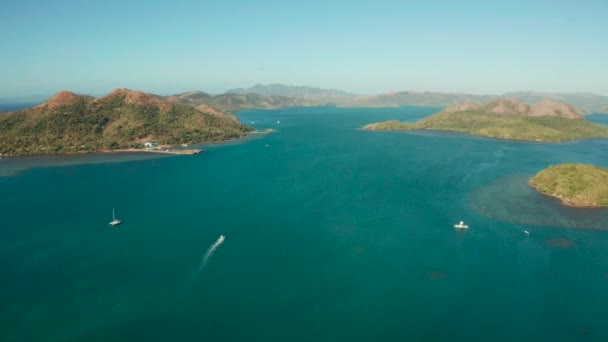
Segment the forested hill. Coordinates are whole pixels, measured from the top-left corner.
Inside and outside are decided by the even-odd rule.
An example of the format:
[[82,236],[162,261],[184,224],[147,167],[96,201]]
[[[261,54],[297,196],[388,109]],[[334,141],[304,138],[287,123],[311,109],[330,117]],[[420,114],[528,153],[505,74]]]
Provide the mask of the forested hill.
[[364,130],[446,130],[467,133],[479,136],[502,139],[544,142],[552,142],[588,138],[608,138],[608,128],[596,124],[581,117],[579,113],[571,106],[567,104],[549,101],[542,101],[531,106],[522,101],[511,99],[502,99],[483,105],[472,103],[464,103],[451,106],[435,114],[413,123],[404,123],[393,120],[365,125]]
[[61,91],[39,106],[0,115],[0,153],[6,156],[73,153],[80,153],[137,147],[142,147],[144,142],[153,141],[159,144],[188,144],[237,138],[252,130],[252,128],[240,123],[233,117],[219,112],[166,101],[142,92],[125,89],[116,89],[108,95],[98,98]]

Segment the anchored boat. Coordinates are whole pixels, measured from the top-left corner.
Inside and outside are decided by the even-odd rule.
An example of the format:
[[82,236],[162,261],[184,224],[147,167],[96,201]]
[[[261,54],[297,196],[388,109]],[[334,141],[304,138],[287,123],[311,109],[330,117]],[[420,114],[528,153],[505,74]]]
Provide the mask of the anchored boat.
[[109,224],[110,227],[113,227],[118,225],[121,224],[121,220],[116,218],[115,211],[113,208],[113,218],[111,222]]
[[467,225],[463,223],[465,222],[461,221],[460,220],[459,224],[454,225],[454,228],[459,229],[467,229],[470,227]]

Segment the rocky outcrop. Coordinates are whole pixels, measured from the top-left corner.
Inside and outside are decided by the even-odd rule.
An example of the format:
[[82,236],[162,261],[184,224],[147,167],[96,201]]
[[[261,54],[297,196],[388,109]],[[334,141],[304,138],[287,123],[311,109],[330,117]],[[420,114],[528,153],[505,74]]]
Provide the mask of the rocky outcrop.
[[518,115],[530,112],[530,106],[524,102],[519,100],[513,99],[500,99],[495,101],[494,101],[487,104],[483,107],[486,111],[497,114],[512,115]]
[[527,115],[532,117],[545,116],[554,116],[566,118],[571,119],[576,119],[581,118],[580,114],[577,112],[575,108],[567,104],[553,101],[544,100],[533,105]]
[[579,119],[581,116],[574,107],[564,103],[546,100],[537,103],[531,106],[524,102],[516,99],[500,99],[481,106],[471,102],[466,102],[450,106],[443,110],[443,112],[452,113],[473,111],[504,115],[517,116],[515,115],[534,117],[547,116],[560,117],[570,119]]

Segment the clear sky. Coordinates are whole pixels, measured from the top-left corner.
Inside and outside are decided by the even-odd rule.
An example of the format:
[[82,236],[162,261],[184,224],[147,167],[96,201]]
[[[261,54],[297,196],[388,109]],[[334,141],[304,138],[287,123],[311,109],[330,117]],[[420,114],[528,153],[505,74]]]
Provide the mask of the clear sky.
[[12,0],[0,2],[0,97],[53,93],[62,89],[97,94],[121,87],[166,94],[196,89],[216,93],[235,87],[247,87],[257,83],[279,83],[336,88],[359,93],[375,93],[397,90],[419,90],[480,93],[498,93],[517,90],[556,91],[591,91],[608,96],[608,0],[440,1],[275,0],[124,1],[110,0]]

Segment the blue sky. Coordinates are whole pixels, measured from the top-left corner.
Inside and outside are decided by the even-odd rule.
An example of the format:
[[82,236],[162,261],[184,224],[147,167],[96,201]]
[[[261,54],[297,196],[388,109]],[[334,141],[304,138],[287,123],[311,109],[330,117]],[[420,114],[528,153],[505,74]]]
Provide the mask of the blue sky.
[[217,93],[233,87],[244,87],[259,83],[280,83],[342,89],[359,93],[377,93],[396,90],[418,90],[481,93],[499,93],[517,90],[530,90],[556,92],[587,91],[608,95],[608,1],[563,0],[543,1],[358,1],[354,0],[262,1],[229,0],[219,1],[170,1],[9,0],[0,2],[0,76],[0,97],[53,93],[63,88],[84,93],[101,94],[119,86],[164,94],[196,89]]

